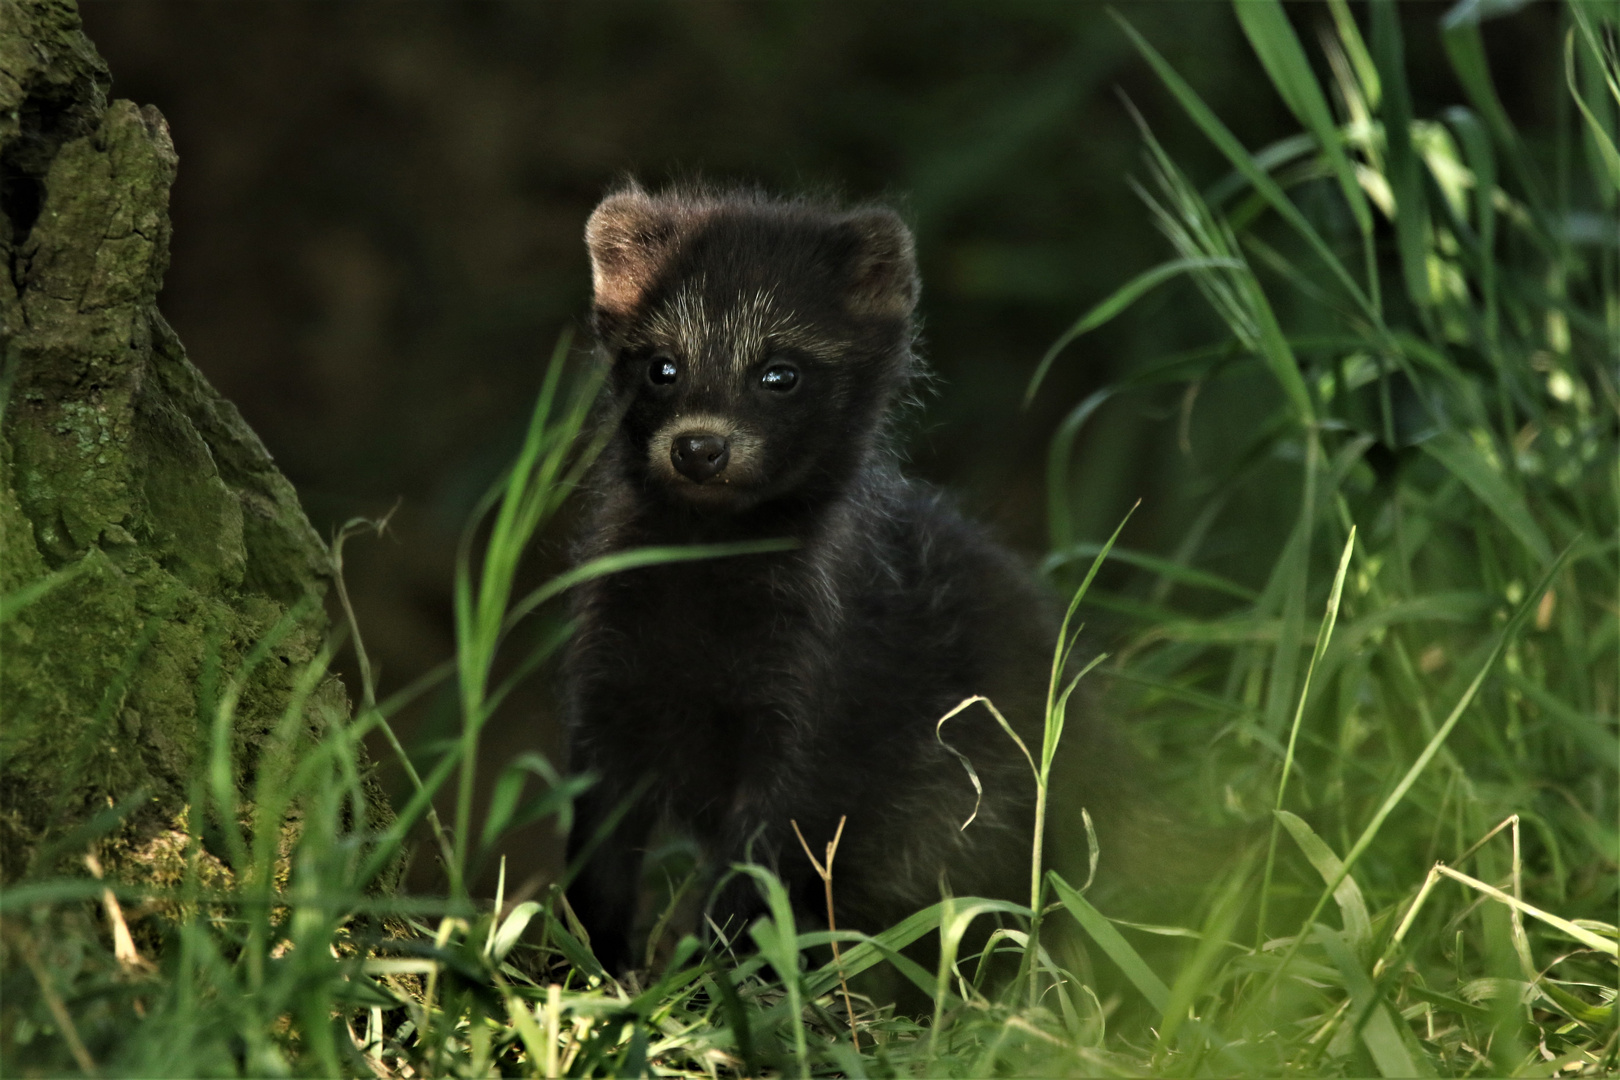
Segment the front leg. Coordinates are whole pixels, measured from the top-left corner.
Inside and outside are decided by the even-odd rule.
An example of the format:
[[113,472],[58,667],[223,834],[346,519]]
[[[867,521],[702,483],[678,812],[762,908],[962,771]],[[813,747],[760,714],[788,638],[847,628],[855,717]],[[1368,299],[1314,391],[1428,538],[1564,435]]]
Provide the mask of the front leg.
[[645,844],[653,820],[639,793],[622,794],[601,782],[578,799],[567,845],[568,867],[574,876],[566,891],[568,902],[589,936],[590,947],[605,970],[616,976],[635,968],[632,942]]

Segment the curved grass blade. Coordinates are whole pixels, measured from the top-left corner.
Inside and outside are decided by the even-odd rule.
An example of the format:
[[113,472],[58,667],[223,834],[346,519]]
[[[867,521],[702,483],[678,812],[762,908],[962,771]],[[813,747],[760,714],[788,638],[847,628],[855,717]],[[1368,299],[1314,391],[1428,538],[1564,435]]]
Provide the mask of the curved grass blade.
[[977,772],[970,759],[945,741],[943,737],[943,724],[975,704],[982,703],[1005,732],[1015,743],[1022,752],[1030,766],[1037,784],[1041,782],[1041,773],[1024,741],[989,698],[982,695],[974,695],[965,699],[946,713],[936,722],[935,731],[936,741],[956,758],[968,775],[976,794],[974,809],[958,829],[964,832],[977,816],[982,802],[983,786]]
[[[1188,1021],[1194,1002],[1206,989],[1208,977],[1220,953],[1231,938],[1243,909],[1253,868],[1253,853],[1246,853],[1229,873],[1225,882],[1216,895],[1208,915],[1202,925],[1201,938],[1192,955],[1178,973],[1163,1011],[1156,1047],[1160,1055],[1171,1046],[1182,1024]],[[1199,1025],[1200,1038],[1207,1038],[1206,1029]]]
[[[1577,85],[1575,51],[1575,32],[1572,28],[1565,37],[1565,71],[1570,93],[1587,124],[1587,133],[1591,145],[1596,148],[1598,158],[1608,183],[1609,202],[1613,202],[1613,192],[1620,187],[1620,153],[1603,124],[1595,114]],[[1591,31],[1583,24],[1588,43],[1594,53],[1598,50],[1591,42]],[[1584,12],[1578,16],[1584,18]]]
[[503,632],[540,606],[578,584],[614,573],[661,564],[792,550],[799,545],[792,537],[757,541],[712,544],[652,546],[636,548],[593,558],[551,579],[511,606],[503,623]]
[[1047,469],[1048,525],[1051,547],[1055,550],[1068,549],[1074,542],[1074,516],[1071,512],[1069,474],[1075,446],[1080,431],[1089,419],[1115,392],[1112,387],[1103,387],[1085,398],[1069,412],[1052,436],[1048,451]]
[[1333,893],[1341,914],[1345,935],[1356,949],[1364,948],[1371,939],[1371,921],[1363,895],[1353,876],[1347,873],[1341,874],[1343,864],[1328,846],[1303,819],[1285,810],[1275,810],[1275,815],[1298,845],[1307,858],[1326,882],[1338,881]]
[[[1177,583],[1223,593],[1251,603],[1258,598],[1258,594],[1248,588],[1219,575],[1184,565],[1171,560],[1132,550],[1115,548],[1110,555],[1113,559],[1148,571]],[[1048,556],[1041,564],[1041,573],[1048,574],[1082,558],[1093,557],[1100,553],[1102,546],[1094,543],[1080,543]]]
[[1073,324],[1052,344],[1040,361],[1026,389],[1023,402],[1025,409],[1030,405],[1039,387],[1059,353],[1078,337],[1107,323],[1156,286],[1180,274],[1194,270],[1219,268],[1242,269],[1242,263],[1231,259],[1205,258],[1183,258],[1165,262],[1138,275],[1090,310]]
[[[1315,424],[1315,407],[1288,340],[1258,279],[1245,263],[1237,270],[1204,267],[1194,271],[1197,285],[1243,347],[1259,355],[1274,374],[1298,422],[1307,426]],[[1165,198],[1162,203],[1137,183],[1132,185],[1153,213],[1161,230],[1184,257],[1242,261],[1237,240],[1229,223],[1218,218],[1154,135],[1142,115],[1126,103],[1142,135],[1153,175]]]
[[1376,110],[1381,102],[1382,88],[1377,70],[1346,0],[1328,0],[1328,4],[1337,33],[1356,81],[1369,108]]
[[[1453,71],[1476,110],[1482,115],[1519,179],[1520,184],[1538,222],[1544,223],[1548,220],[1547,205],[1542,182],[1533,162],[1495,90],[1478,21],[1448,17],[1443,22],[1442,42]],[[1532,230],[1532,239],[1544,246],[1547,242],[1546,229]]]
[[[943,902],[938,902],[917,912],[879,934],[866,936],[850,949],[843,951],[843,972],[851,978],[883,961],[887,952],[898,952],[940,926],[943,913]],[[829,992],[838,985],[839,976],[837,966],[830,962],[805,978],[805,994],[812,999]],[[1008,901],[981,901],[974,899],[973,903],[983,903],[990,910],[1029,918],[1030,908]],[[959,898],[956,903],[962,903],[972,898]]]

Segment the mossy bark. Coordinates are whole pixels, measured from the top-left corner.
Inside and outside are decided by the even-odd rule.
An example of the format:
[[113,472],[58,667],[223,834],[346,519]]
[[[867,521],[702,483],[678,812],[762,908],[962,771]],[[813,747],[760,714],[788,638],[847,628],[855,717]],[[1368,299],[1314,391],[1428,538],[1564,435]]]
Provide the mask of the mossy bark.
[[[0,596],[12,598],[0,634],[0,877],[10,882],[26,871],[40,840],[109,806],[143,795],[123,830],[158,829],[177,819],[209,740],[213,694],[234,677],[244,682],[232,723],[238,780],[246,792],[258,746],[286,709],[297,671],[316,657],[329,629],[320,601],[329,554],[260,441],[193,365],[155,305],[169,257],[168,197],[178,162],[164,119],[154,107],[106,99],[110,78],[69,0],[0,0],[0,417]],[[346,722],[350,707],[341,681],[329,676],[303,706],[311,731]],[[244,658],[292,613],[290,623],[249,673]],[[14,603],[40,581],[52,586],[22,607]]]

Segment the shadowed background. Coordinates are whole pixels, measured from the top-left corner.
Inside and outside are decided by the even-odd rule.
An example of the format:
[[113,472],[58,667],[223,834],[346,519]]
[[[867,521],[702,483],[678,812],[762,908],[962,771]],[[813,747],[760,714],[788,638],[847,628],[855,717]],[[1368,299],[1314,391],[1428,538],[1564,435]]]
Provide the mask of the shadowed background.
[[[1169,252],[1125,179],[1138,168],[1139,136],[1119,95],[1126,94],[1197,183],[1214,183],[1226,170],[1140,61],[1104,6],[1077,4],[501,3],[437,4],[99,1],[84,5],[85,27],[113,69],[115,95],[157,105],[169,119],[182,164],[173,197],[173,259],[161,305],[198,365],[260,433],[325,535],[355,515],[379,516],[398,503],[390,538],[350,543],[347,578],[385,694],[452,654],[450,587],[456,542],[468,514],[518,443],[546,356],[564,329],[582,330],[589,291],[582,223],[602,192],[628,171],[652,185],[683,176],[890,200],[916,228],[923,279],[924,354],[939,378],[905,430],[913,472],[943,485],[1032,559],[1045,551],[1044,464],[1050,432],[1079,398],[1147,361],[1218,338],[1215,321],[1188,284],[1168,286],[1066,352],[1028,411],[1020,399],[1038,357],[1080,313]],[[1142,551],[1166,552],[1187,527],[1200,481],[1216,475],[1273,400],[1259,377],[1212,385],[1196,399],[1139,397],[1104,410],[1084,432],[1076,475],[1087,538],[1102,539],[1138,496],[1145,500],[1123,542]],[[1253,149],[1297,129],[1256,66],[1228,5],[1159,2],[1118,6]],[[1556,8],[1548,4],[1484,26],[1498,90],[1522,131],[1548,127],[1560,83]],[[1205,563],[1249,584],[1264,578],[1293,507],[1292,480],[1286,498],[1227,508],[1203,549]],[[484,737],[482,775],[524,749],[563,757],[545,677],[510,702]],[[1446,4],[1401,5],[1417,116],[1460,98],[1434,32]],[[510,838],[511,874],[536,886],[554,866],[559,844],[548,824]],[[424,754],[449,733],[454,711],[426,702],[399,721],[406,743]],[[1307,41],[1327,9],[1298,4],[1289,13]],[[412,885],[432,888],[437,870],[419,852]],[[538,561],[556,566],[567,537],[553,536]]]

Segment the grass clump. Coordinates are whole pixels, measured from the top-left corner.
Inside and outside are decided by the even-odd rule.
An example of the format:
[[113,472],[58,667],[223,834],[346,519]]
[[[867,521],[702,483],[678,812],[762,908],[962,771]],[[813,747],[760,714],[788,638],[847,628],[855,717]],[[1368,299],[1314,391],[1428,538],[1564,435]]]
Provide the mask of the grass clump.
[[[1438,30],[1467,100],[1434,117],[1414,116],[1394,5],[1374,2],[1361,20],[1340,0],[1323,9],[1322,81],[1280,3],[1245,0],[1236,17],[1301,133],[1251,153],[1128,23],[1122,29],[1232,170],[1201,190],[1143,125],[1147,169],[1139,190],[1175,254],[1081,317],[1043,359],[1029,393],[1072,342],[1158,286],[1188,275],[1220,321],[1208,347],[1167,358],[1075,406],[1051,446],[1049,573],[1074,597],[1055,651],[1044,745],[1025,748],[1043,805],[1073,686],[1071,622],[1083,598],[1124,622],[1119,647],[1084,670],[1130,713],[1195,817],[1249,842],[1178,926],[1128,922],[1089,889],[1110,853],[1092,851],[1085,883],[1044,870],[1039,834],[1028,904],[950,896],[879,935],[800,929],[779,881],[746,865],[769,902],[745,949],[682,937],[641,983],[607,978],[558,890],[516,905],[470,897],[466,883],[512,823],[567,815],[581,784],[533,754],[509,766],[481,823],[471,801],[479,734],[514,682],[545,663],[569,628],[529,618],[578,580],[651,561],[728,555],[736,549],[648,549],[586,564],[520,597],[513,586],[522,552],[570,493],[596,449],[582,436],[595,385],[565,382],[555,357],[520,456],[477,515],[490,522],[477,559],[470,530],[457,568],[455,658],[379,703],[357,635],[364,686],[355,720],[311,733],[291,708],[249,809],[238,806],[228,740],[219,739],[189,805],[218,830],[175,823],[176,881],[142,887],[87,878],[23,880],[3,893],[7,1071],[144,1075],[1481,1075],[1595,1075],[1616,1069],[1616,844],[1620,626],[1620,253],[1615,240],[1620,94],[1613,9],[1574,3],[1564,9],[1569,108],[1547,156],[1514,129],[1492,92],[1475,6],[1460,6]],[[1083,541],[1069,462],[1084,424],[1110,402],[1180,390],[1185,440],[1203,432],[1196,402],[1243,399],[1259,418],[1189,486],[1200,505],[1173,552],[1151,553]],[[418,771],[387,727],[402,702],[446,678],[456,679],[462,733]],[[352,750],[374,727],[396,747],[415,792],[392,822],[370,821]],[[420,823],[447,869],[447,896],[417,899],[377,888]],[[885,961],[929,998],[929,1016],[909,1019],[844,987]],[[203,730],[227,731],[238,672],[223,673]],[[1283,507],[1286,527],[1270,540],[1252,528],[1254,506]],[[81,847],[117,827],[116,807],[63,840]],[[936,970],[924,970],[901,950],[930,934],[940,941]],[[997,989],[989,953],[1017,955],[1020,977]],[[977,920],[998,919],[981,955],[961,954]],[[431,800],[454,781],[453,821],[439,822]]]

